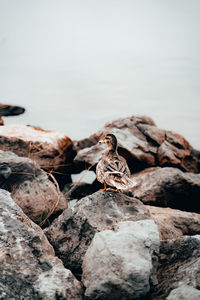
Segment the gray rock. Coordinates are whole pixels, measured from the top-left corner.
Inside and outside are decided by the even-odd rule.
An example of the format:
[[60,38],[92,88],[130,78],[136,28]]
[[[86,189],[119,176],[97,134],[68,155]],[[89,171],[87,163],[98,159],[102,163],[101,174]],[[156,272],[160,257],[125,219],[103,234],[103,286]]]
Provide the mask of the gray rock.
[[159,206],[168,206],[172,208],[183,209],[183,210],[199,212],[200,186],[200,174],[186,173],[176,168],[168,167],[162,168],[156,167],[158,168],[148,168],[132,176],[132,178],[136,183],[133,189],[130,191],[134,197],[141,199],[145,204],[149,204]]
[[20,157],[11,152],[5,152],[0,150],[0,187],[10,192],[14,201],[21,207],[25,214],[33,220],[33,221],[39,223],[52,209],[52,213],[57,213],[67,208],[67,203],[63,195],[48,178],[47,174],[41,169],[37,163],[28,158]]
[[117,231],[107,230],[96,233],[94,238],[84,257],[83,266],[83,273],[82,280],[86,288],[85,296],[91,299],[114,299],[119,300],[138,299],[145,296],[149,293],[151,287],[152,277],[155,282],[156,255],[157,256],[159,249],[159,236],[157,227],[152,220],[144,220],[135,222],[129,221],[119,223]]
[[169,300],[187,300],[191,299],[192,300],[200,300],[200,290],[198,290],[192,287],[185,285],[184,285],[171,291],[169,295],[166,299]]
[[84,168],[86,164],[91,165],[95,165],[99,160],[103,151],[102,146],[98,144],[98,140],[108,133],[116,134],[119,144],[119,154],[125,157],[132,173],[145,169],[146,167],[159,166],[169,166],[178,168],[185,171],[199,173],[199,152],[193,149],[192,147],[184,137],[171,131],[159,129],[151,118],[143,116],[130,116],[132,117],[118,119],[106,124],[103,129],[92,135],[88,138],[77,142],[76,144],[77,156],[75,157],[75,161],[80,164],[82,163],[82,168]]
[[[200,235],[196,235],[194,236],[183,236],[176,239],[170,240],[161,241],[160,248],[159,261],[157,275],[159,284],[158,284],[156,293],[153,295],[153,299],[158,300],[165,300],[169,293],[173,290],[183,285],[189,286],[199,290],[200,284]],[[193,299],[192,297],[187,299]]]
[[81,300],[82,289],[81,285],[69,270],[65,269],[61,261],[55,255],[53,248],[49,243],[41,228],[31,221],[11,198],[8,192],[4,190],[0,190],[0,299],[9,300],[19,299],[24,300],[28,299],[33,300],[43,299],[50,300],[62,299]]
[[73,206],[73,210],[69,209],[65,210],[57,219],[53,221],[52,225],[44,230],[50,242],[53,246],[59,258],[61,258],[65,266],[77,274],[81,274],[81,267],[83,258],[96,232],[108,229],[114,229],[117,224],[122,221],[135,221],[150,218],[149,210],[138,200],[127,196],[121,193],[105,192],[99,191],[80,200]]

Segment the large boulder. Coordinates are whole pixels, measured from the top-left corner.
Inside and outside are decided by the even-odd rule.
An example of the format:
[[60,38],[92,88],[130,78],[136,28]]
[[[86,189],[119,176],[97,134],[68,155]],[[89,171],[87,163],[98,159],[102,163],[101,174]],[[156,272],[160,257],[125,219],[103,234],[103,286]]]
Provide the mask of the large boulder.
[[5,152],[0,150],[0,187],[10,192],[15,202],[21,207],[25,214],[31,218],[35,222],[39,223],[49,214],[56,214],[62,211],[67,208],[67,203],[63,195],[54,184],[48,178],[47,174],[41,169],[37,163],[32,160],[28,158],[20,157],[15,154],[11,152]]
[[169,208],[165,208],[152,206],[147,206],[150,212],[152,218],[155,222],[157,224],[161,240],[172,239],[174,239],[184,235],[191,235],[200,234],[200,214],[187,212],[179,210]]
[[112,230],[120,221],[133,221],[151,218],[148,209],[138,200],[119,193],[99,191],[78,201],[72,209],[67,209],[44,231],[55,250],[58,257],[61,258],[65,266],[77,274],[81,274],[81,267],[84,256],[96,232],[108,229]]
[[119,143],[119,153],[126,158],[132,173],[152,166],[174,166],[185,171],[198,172],[200,168],[199,169],[200,156],[198,151],[194,150],[187,140],[182,136],[171,131],[164,130],[157,127],[152,119],[148,117],[136,117],[132,116],[132,117],[122,119],[118,119],[105,125],[103,129],[92,135],[89,138],[76,142],[76,149],[78,153],[74,160],[78,163],[81,164],[84,169],[85,165],[96,165],[102,153],[103,149],[102,145],[98,145],[98,140],[108,133],[112,133],[116,135]]
[[[196,291],[195,289],[199,289],[200,285],[200,235],[196,235],[192,236],[183,236],[176,239],[170,240],[161,241],[158,268],[157,274],[158,280],[157,292],[153,295],[152,299],[159,300],[163,300],[167,298],[171,291],[176,289],[182,286],[189,286],[194,288],[193,292],[196,296]],[[173,292],[169,297],[173,297],[171,296],[175,293]],[[190,299],[196,299],[191,297]],[[176,299],[182,299],[181,297]]]
[[65,269],[61,261],[55,255],[53,248],[49,243],[42,230],[28,218],[18,206],[11,198],[8,192],[4,190],[0,190],[0,299],[9,300],[21,299],[24,300],[30,299],[31,300],[41,299],[52,300],[60,299],[81,300],[82,288],[80,283],[73,275],[70,270]]
[[140,220],[142,221],[131,222],[133,221],[120,222],[116,231],[107,230],[96,233],[94,238],[84,257],[83,266],[83,272],[82,281],[86,288],[85,296],[91,299],[111,299],[116,300],[127,299],[140,299],[149,293],[152,285],[155,285],[156,281],[155,273],[156,267],[156,259],[159,249],[159,236],[157,228],[153,220]]
[[72,148],[73,146],[71,139],[64,134],[59,132],[43,130],[39,128],[34,128],[30,126],[18,125],[10,125],[6,126],[0,126],[0,149],[4,151],[12,151],[19,156],[28,157],[32,159],[39,164],[41,168],[42,168],[48,172],[54,172],[54,174],[61,177],[65,176],[65,182],[70,182],[70,168],[74,154],[74,152]]
[[168,206],[172,208],[182,209],[184,210],[200,212],[199,208],[200,206],[200,174],[195,174],[187,172],[185,173],[177,168],[173,168],[169,167],[162,168],[156,167],[158,168],[148,168],[136,174],[132,177],[136,184],[132,190],[130,191],[134,197],[138,198],[146,204],[161,206]]

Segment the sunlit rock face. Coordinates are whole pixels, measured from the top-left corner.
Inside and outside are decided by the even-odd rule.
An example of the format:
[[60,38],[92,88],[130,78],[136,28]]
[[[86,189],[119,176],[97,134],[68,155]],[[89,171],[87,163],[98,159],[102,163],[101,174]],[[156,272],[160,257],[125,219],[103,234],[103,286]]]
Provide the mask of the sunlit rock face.
[[142,220],[140,221],[132,221],[120,222],[115,231],[107,230],[96,233],[92,242],[86,253],[83,262],[83,272],[82,281],[86,288],[85,295],[90,299],[109,299],[109,297],[116,300],[127,299],[139,299],[147,295],[155,281],[156,259],[159,249],[159,237],[157,227],[153,221],[154,220]]
[[39,128],[35,128],[30,126],[18,125],[10,125],[6,126],[0,126],[0,149],[4,151],[12,151],[19,156],[28,157],[35,161],[39,164],[41,168],[48,172],[52,172],[59,178],[58,174],[63,175],[65,179],[65,182],[70,181],[70,177],[69,172],[72,161],[74,154],[73,148],[73,143],[69,137],[62,133],[53,131],[44,130]]

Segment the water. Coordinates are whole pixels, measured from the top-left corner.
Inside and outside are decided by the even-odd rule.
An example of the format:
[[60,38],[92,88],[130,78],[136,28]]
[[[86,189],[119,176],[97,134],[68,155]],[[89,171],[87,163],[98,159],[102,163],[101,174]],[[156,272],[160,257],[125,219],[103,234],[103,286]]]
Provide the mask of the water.
[[47,129],[63,131],[73,139],[78,139],[86,137],[102,127],[105,122],[120,117],[135,115],[147,115],[152,117],[159,127],[173,130],[185,136],[194,147],[200,149],[200,98],[200,0],[194,0],[144,0],[140,1],[116,0],[103,0],[99,1],[91,0],[77,1],[57,0],[0,0],[0,102],[24,106],[28,110],[24,115],[5,119],[5,124],[16,123],[37,125]]

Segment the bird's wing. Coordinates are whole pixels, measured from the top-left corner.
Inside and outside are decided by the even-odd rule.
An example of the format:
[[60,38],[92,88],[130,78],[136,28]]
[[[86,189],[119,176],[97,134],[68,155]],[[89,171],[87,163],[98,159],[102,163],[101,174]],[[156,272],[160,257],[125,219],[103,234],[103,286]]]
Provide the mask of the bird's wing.
[[104,170],[104,171],[114,174],[118,175],[116,174],[123,176],[121,175],[126,174],[128,173],[129,175],[129,170],[127,165],[126,162],[122,162],[122,161],[118,159],[113,159],[115,160],[109,160],[105,161]]

